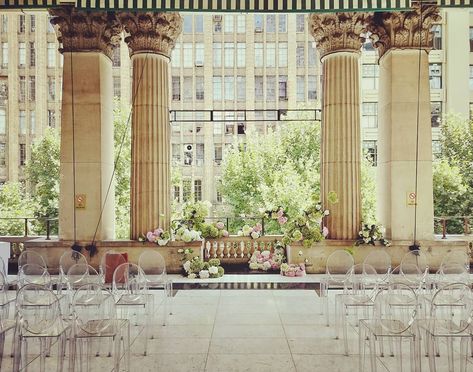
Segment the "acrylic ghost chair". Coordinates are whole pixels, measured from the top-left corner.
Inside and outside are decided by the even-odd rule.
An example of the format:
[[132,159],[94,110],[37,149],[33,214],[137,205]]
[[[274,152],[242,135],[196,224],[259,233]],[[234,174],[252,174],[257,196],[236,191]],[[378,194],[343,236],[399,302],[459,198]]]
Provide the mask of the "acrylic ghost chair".
[[[363,263],[374,269],[377,274],[372,276],[373,272],[367,274],[370,275],[365,278],[365,285],[371,285],[376,286],[387,283],[389,281],[392,269],[391,262],[391,257],[386,251],[381,249],[377,249],[369,253],[364,259]],[[369,283],[368,279],[373,279],[375,283]]]
[[127,262],[127,260],[123,254],[119,252],[112,250],[108,250],[102,256],[100,264],[99,273],[103,278],[104,286],[112,288],[113,276],[115,270],[119,265]]
[[325,305],[326,324],[329,326],[329,289],[332,288],[342,289],[345,294],[350,286],[350,280],[352,273],[352,269],[354,264],[354,260],[352,255],[346,251],[342,250],[338,250],[330,254],[328,258],[327,258],[325,275],[321,278],[320,287],[320,293]]
[[168,312],[168,303],[169,305],[169,313],[172,313],[172,297],[173,291],[172,280],[167,276],[166,269],[166,264],[162,255],[158,252],[154,250],[147,250],[139,255],[138,266],[142,269],[147,285],[148,289],[153,288],[163,288],[164,295],[163,300],[163,324],[165,326]]
[[16,323],[14,319],[10,319],[10,308],[13,304],[14,299],[8,297],[8,283],[5,276],[3,272],[0,272],[0,372],[1,370],[5,340],[6,333],[11,330],[13,333]]
[[365,355],[367,350],[366,345],[368,340],[370,352],[370,361],[371,371],[375,372],[377,369],[376,341],[386,338],[396,342],[397,350],[396,349],[397,361],[396,371],[403,371],[403,358],[402,345],[405,340],[409,341],[410,365],[411,371],[420,372],[420,339],[415,321],[419,311],[418,297],[415,291],[411,286],[401,283],[391,283],[386,286],[379,288],[374,300],[374,312],[372,318],[360,320],[359,325],[359,371],[364,372]]
[[42,266],[47,269],[47,264],[43,256],[38,253],[34,251],[33,251],[26,250],[22,252],[18,258],[18,267],[19,269],[26,264],[34,264]]
[[85,256],[81,253],[73,250],[68,250],[62,254],[59,260],[59,271],[58,290],[59,294],[62,291],[63,287],[67,287],[66,280],[66,275],[71,267],[76,264],[83,264],[87,265],[87,260]]
[[421,250],[414,250],[406,253],[402,258],[399,266],[393,270],[393,274],[400,274],[398,275],[390,275],[390,281],[394,283],[401,283],[409,286],[419,292],[423,291],[426,287],[426,283],[428,279],[429,267],[426,255]]
[[72,306],[72,328],[70,362],[70,370],[74,371],[77,361],[81,372],[85,363],[85,371],[95,370],[92,365],[94,359],[93,357],[98,355],[93,349],[93,341],[98,341],[98,348],[102,344],[102,340],[107,339],[110,343],[110,351],[109,356],[113,356],[113,367],[115,372],[120,371],[120,360],[122,359],[121,346],[123,342],[123,350],[125,366],[125,370],[129,372],[130,346],[130,323],[128,319],[121,319],[117,318],[117,314],[115,300],[111,292],[99,284],[86,284],[76,289],[73,297]]
[[[153,296],[149,294],[146,280],[143,271],[138,265],[131,263],[123,263],[116,268],[113,277],[113,294],[115,298],[117,309],[119,309],[126,319],[130,319],[132,314],[136,316],[134,324],[138,326],[138,311],[144,310],[144,322],[143,326],[144,340],[144,350],[143,354],[147,356],[147,344],[150,337],[151,321],[154,310],[154,300]],[[130,310],[134,312],[131,314],[129,312]]]
[[69,332],[70,325],[62,316],[58,297],[52,290],[44,286],[37,284],[27,284],[19,289],[16,300],[17,316],[17,331],[16,329],[17,340],[14,356],[14,371],[18,371],[21,369],[25,372],[28,365],[27,361],[28,353],[28,342],[32,339],[39,339],[40,343],[40,371],[45,372],[45,367],[46,357],[49,353],[52,342],[52,340],[57,339],[58,351],[57,356],[58,360],[57,365],[57,372],[64,371],[64,359],[66,344]]

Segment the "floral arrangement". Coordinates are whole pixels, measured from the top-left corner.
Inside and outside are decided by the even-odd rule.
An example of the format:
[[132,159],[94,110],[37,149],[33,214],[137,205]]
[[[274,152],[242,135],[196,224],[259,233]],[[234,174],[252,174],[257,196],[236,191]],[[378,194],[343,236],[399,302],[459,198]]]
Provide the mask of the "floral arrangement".
[[306,276],[305,265],[304,263],[296,264],[291,264],[283,263],[281,266],[281,275],[291,277],[296,277]]
[[187,225],[189,229],[194,229],[198,231],[202,231],[200,226],[205,223],[205,219],[209,214],[211,204],[207,201],[198,201],[194,202],[190,201],[183,204],[181,212],[183,224]]
[[201,233],[203,238],[211,238],[215,239],[217,238],[228,237],[229,235],[228,231],[225,229],[225,225],[223,222],[219,221],[218,222],[212,223],[203,223],[201,226]]
[[263,217],[275,219],[278,221],[279,225],[283,225],[287,223],[288,219],[288,217],[283,208],[284,207],[278,206],[277,208],[266,210],[264,208],[259,210]]
[[[153,231],[149,231],[146,235],[146,240],[150,242],[155,243],[161,246],[162,246],[166,245],[169,241],[171,237],[170,232],[166,231],[161,228],[158,228]],[[144,239],[141,241],[145,241]]]
[[222,277],[224,274],[224,270],[222,266],[220,266],[220,260],[215,258],[205,262],[198,256],[189,257],[193,255],[193,250],[189,248],[187,249],[179,249],[178,252],[182,254],[183,268],[186,276],[190,279],[201,278],[201,279],[216,278]]
[[269,250],[255,250],[252,255],[249,261],[249,268],[252,270],[261,270],[265,271],[272,270],[279,270],[281,266],[286,260],[284,247],[278,241],[274,248],[274,253]]
[[250,227],[249,225],[244,225],[242,229],[238,231],[237,235],[240,236],[247,236],[252,238],[253,239],[258,239],[261,235],[262,231],[262,227],[261,223],[257,223],[254,227]]
[[385,229],[382,225],[372,224],[373,225],[364,224],[362,230],[358,232],[359,237],[355,244],[356,246],[366,244],[370,244],[374,246],[376,241],[378,241],[384,246],[389,246],[392,244],[388,240],[384,238]]
[[182,241],[187,243],[195,241],[201,240],[201,232],[193,229],[189,229],[185,224],[181,224],[180,227],[175,230],[175,240],[178,241]]

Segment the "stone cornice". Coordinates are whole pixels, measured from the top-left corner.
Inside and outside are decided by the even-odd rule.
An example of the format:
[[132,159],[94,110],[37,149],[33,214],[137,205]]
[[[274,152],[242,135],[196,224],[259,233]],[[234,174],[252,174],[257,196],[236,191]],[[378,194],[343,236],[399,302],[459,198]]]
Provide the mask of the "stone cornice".
[[111,58],[113,49],[119,44],[122,27],[112,12],[96,12],[79,10],[71,7],[50,8],[49,13],[53,16],[51,23],[59,26],[57,33],[58,40],[62,45],[60,52],[98,51]]
[[117,17],[123,25],[125,29],[129,34],[125,39],[130,49],[130,55],[142,52],[150,52],[164,55],[169,57],[175,45],[175,42],[182,30],[182,18],[178,12],[118,12]]
[[431,29],[433,23],[441,20],[437,5],[416,3],[411,11],[401,12],[378,12],[368,18],[367,29],[371,34],[374,46],[378,49],[380,59],[388,50],[395,49],[421,49],[427,52],[431,51],[433,36]]
[[310,15],[308,21],[310,31],[315,41],[321,57],[322,58],[329,54],[342,51],[355,52],[359,52],[364,39],[361,35],[364,31],[365,21],[368,15],[367,13],[355,12],[339,12],[337,13],[315,13]]

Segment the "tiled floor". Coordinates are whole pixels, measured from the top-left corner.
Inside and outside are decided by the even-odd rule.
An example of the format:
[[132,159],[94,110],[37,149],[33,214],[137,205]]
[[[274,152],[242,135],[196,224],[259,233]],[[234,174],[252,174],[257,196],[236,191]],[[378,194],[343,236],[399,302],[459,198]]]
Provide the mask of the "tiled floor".
[[[173,302],[173,315],[169,316],[167,326],[151,325],[154,338],[148,341],[148,356],[142,356],[143,337],[139,332],[139,327],[133,327],[133,342],[131,350],[131,371],[145,372],[150,371],[220,371],[224,372],[239,371],[285,371],[330,371],[358,371],[358,342],[357,329],[350,326],[349,335],[350,356],[343,356],[342,340],[336,340],[334,327],[326,327],[324,317],[320,314],[321,302],[314,290],[202,290],[178,290]],[[92,371],[112,371],[112,359],[104,356],[94,358]],[[393,357],[378,358],[378,372],[398,371]],[[1,372],[11,370],[10,346],[12,339],[7,339]],[[28,371],[39,371],[39,360],[33,355],[36,349],[32,347]],[[53,355],[47,359],[46,370],[56,370],[55,347],[52,348]],[[445,357],[440,357],[437,371],[447,371]],[[427,358],[422,357],[423,371],[428,371]],[[157,317],[162,315],[158,308]]]

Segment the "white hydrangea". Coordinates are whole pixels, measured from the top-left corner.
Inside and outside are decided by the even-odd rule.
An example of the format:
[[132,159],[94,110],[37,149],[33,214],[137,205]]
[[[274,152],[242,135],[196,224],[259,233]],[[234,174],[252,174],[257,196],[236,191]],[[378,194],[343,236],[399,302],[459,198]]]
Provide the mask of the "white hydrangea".
[[208,270],[210,274],[214,275],[218,273],[218,267],[216,266],[212,266],[208,268],[210,269]]
[[209,278],[210,275],[209,270],[201,270],[199,273],[199,277],[202,279],[206,279]]
[[186,272],[189,272],[191,264],[189,260],[187,261],[183,264],[183,267]]

